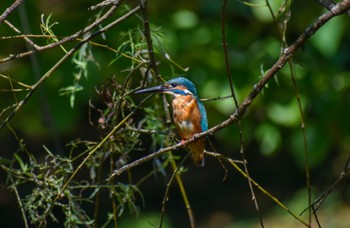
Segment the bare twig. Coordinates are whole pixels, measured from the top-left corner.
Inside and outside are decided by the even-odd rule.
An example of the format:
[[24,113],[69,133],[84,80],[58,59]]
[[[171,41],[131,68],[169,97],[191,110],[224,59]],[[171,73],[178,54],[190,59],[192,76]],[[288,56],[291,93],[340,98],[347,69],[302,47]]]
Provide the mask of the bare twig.
[[[94,228],[97,228],[98,226],[99,211],[101,198],[101,191],[98,191],[96,194],[94,204]],[[97,175],[97,183],[98,183],[102,180],[103,164],[105,159],[103,158],[105,157],[101,157],[99,160],[99,163]]]
[[[4,40],[17,39],[24,39],[25,37],[30,38],[61,38],[54,35],[43,35],[27,34],[23,34],[21,35],[5,36],[0,37],[0,40]],[[14,28],[9,25],[11,24],[7,21],[5,21],[5,23],[7,22],[10,24],[6,24],[10,27],[15,30]],[[17,29],[19,31],[15,31],[18,33],[22,33]]]
[[309,225],[304,221],[298,217],[291,211],[289,210],[287,206],[286,206],[275,197],[272,195],[265,189],[254,180],[246,173],[234,162],[232,160],[228,160],[231,165],[242,175],[246,178],[250,179],[250,182],[256,187],[264,194],[266,195],[278,205],[297,220],[306,226],[309,227]]
[[13,4],[4,11],[2,15],[0,15],[0,26],[1,24],[9,15],[14,10],[24,1],[22,0],[16,0]]
[[143,15],[143,20],[144,30],[143,32],[146,39],[146,40],[148,51],[150,61],[150,65],[154,72],[155,76],[156,76],[158,81],[156,82],[160,83],[160,81],[157,64],[156,59],[154,53],[153,44],[149,22],[148,4],[148,0],[141,0],[141,4]]
[[[25,228],[29,228],[28,222],[26,216],[23,204],[19,195],[19,194],[16,184],[13,184],[11,187],[15,193],[16,199],[18,203],[18,205],[20,209],[21,213]],[[11,176],[11,182],[14,183],[14,182]]]
[[308,207],[301,212],[300,215],[301,215],[310,208],[312,208],[313,213],[316,213],[317,211],[321,206],[325,200],[329,195],[335,188],[341,180],[342,180],[346,177],[350,170],[350,156],[347,160],[347,161],[342,172],[341,172],[339,177],[325,192]]
[[104,1],[103,1],[95,5],[90,7],[89,10],[96,10],[96,9],[108,6],[112,4],[114,5],[118,5],[119,4],[121,0],[106,0]]
[[[227,45],[225,26],[225,17],[227,2],[227,0],[224,0],[222,7],[221,18],[222,43],[227,74],[227,79],[228,77],[231,93],[231,95],[234,101],[235,106],[236,110],[239,106],[235,92],[233,84],[231,69],[230,67],[228,54]],[[243,162],[245,172],[249,177],[249,173],[244,151],[244,142],[243,133],[240,120],[238,118],[237,125],[239,130],[240,144],[240,150],[241,158]],[[255,207],[258,214],[261,227],[264,227],[263,221],[261,216],[257,199],[255,195],[254,189],[251,182],[249,178],[247,178],[248,182],[248,184]]]
[[[205,151],[205,155],[206,154],[210,156],[214,157],[220,160],[221,162],[221,160],[225,160],[231,163],[232,162],[239,164],[244,164],[244,161],[238,160],[234,160],[228,157],[227,157],[220,153],[215,152]],[[227,171],[226,169],[225,171]]]
[[[308,205],[311,205],[311,198],[310,177],[309,164],[308,159],[307,140],[305,128],[305,124],[303,111],[302,108],[300,95],[295,78],[296,73],[292,59],[288,59],[288,64],[293,85],[296,94],[298,105],[301,121],[301,128],[303,137],[304,151],[304,165],[305,171],[306,185],[307,191]],[[270,3],[269,0],[265,0],[267,6],[281,38],[282,46],[282,50],[287,47],[288,43],[287,45],[285,34],[285,28],[281,28],[277,20]],[[308,222],[311,227],[311,210],[310,208],[308,215]],[[285,19],[283,26],[285,27],[288,19]]]
[[[302,132],[303,142],[304,162],[305,177],[306,181],[307,195],[307,200],[309,207],[311,204],[311,188],[310,177],[308,149],[307,139],[306,132],[305,123],[304,112],[302,108],[301,100],[300,95],[295,77],[296,72],[295,71],[295,67],[291,60],[289,60],[289,67],[290,67],[292,83],[294,87],[297,98],[299,112],[300,114],[300,119],[301,125],[300,127]],[[310,208],[308,215],[308,219],[310,227],[312,222],[311,217],[311,210]]]
[[[149,21],[148,4],[148,0],[141,0],[141,5],[143,14],[143,18],[144,30],[143,32],[146,40],[148,51],[150,63],[150,68],[151,70],[152,68],[158,84],[162,83],[158,70],[157,62],[155,57],[152,38],[151,33]],[[171,123],[170,112],[168,107],[169,107],[168,103],[167,102],[165,94],[162,94],[163,105],[166,116],[166,123],[169,124]],[[170,130],[171,132],[171,128],[167,128]],[[146,74],[145,77],[147,76]]]
[[168,200],[170,187],[175,177],[177,181],[183,198],[184,198],[186,208],[188,212],[190,223],[191,228],[192,228],[196,227],[196,223],[194,215],[190,204],[187,195],[180,175],[178,172],[179,170],[182,166],[185,160],[189,157],[190,153],[187,153],[187,154],[177,166],[172,155],[172,153],[170,153],[170,158],[169,158],[173,171],[173,173],[171,177],[168,182],[164,195],[162,203],[162,211],[160,223],[159,227],[161,228],[163,223],[163,221],[165,214],[166,204]]
[[231,95],[234,101],[236,108],[238,108],[238,101],[236,97],[235,91],[233,85],[232,75],[230,66],[229,61],[227,46],[226,34],[225,25],[225,15],[227,3],[227,0],[224,0],[221,13],[221,27],[222,37],[222,41],[224,56],[225,63],[227,75],[227,79],[228,77],[231,93]]
[[232,98],[232,95],[227,95],[227,96],[212,98],[204,98],[200,99],[202,102],[211,101],[221,100],[226,99]]

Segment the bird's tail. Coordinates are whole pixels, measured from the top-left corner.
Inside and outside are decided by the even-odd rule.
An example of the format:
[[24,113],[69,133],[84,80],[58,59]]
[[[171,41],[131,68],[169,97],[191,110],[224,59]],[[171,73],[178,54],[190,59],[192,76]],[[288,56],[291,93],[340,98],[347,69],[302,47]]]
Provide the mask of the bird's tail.
[[196,166],[200,167],[204,167],[205,166],[204,151],[204,145],[205,139],[199,139],[199,140],[188,145],[189,148],[192,154],[193,160]]

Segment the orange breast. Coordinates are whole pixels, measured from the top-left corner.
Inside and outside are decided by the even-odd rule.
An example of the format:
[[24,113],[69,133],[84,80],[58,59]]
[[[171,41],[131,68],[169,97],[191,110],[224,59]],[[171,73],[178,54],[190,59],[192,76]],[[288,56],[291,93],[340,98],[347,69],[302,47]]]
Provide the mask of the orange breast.
[[[201,123],[200,125],[201,114],[195,99],[190,95],[186,96],[178,96],[174,98],[172,102],[173,110],[173,116],[175,124],[179,134],[182,139],[190,139],[194,134],[202,132]],[[202,138],[190,144],[186,147],[191,151],[194,162],[197,166],[204,166],[204,146],[205,138]]]
[[182,139],[191,139],[194,134],[202,132],[201,126],[200,123],[200,116],[201,118],[200,112],[198,108],[198,106],[194,98],[190,95],[186,96],[179,96],[174,98],[172,102],[173,110],[173,114],[174,122],[178,131],[178,132]]

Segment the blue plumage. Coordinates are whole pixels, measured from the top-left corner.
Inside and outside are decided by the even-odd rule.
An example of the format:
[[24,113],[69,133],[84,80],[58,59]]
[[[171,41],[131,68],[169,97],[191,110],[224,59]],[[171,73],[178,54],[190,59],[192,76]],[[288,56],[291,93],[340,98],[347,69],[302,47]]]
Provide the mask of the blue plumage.
[[186,78],[182,77],[178,77],[173,79],[167,81],[167,82],[164,83],[167,84],[171,84],[175,83],[175,84],[184,86],[198,99],[197,91],[195,85],[191,81]]
[[208,126],[207,115],[206,110],[202,102],[198,100],[197,103],[198,101],[199,110],[200,108],[201,118],[201,124],[202,130],[203,132],[208,130]]

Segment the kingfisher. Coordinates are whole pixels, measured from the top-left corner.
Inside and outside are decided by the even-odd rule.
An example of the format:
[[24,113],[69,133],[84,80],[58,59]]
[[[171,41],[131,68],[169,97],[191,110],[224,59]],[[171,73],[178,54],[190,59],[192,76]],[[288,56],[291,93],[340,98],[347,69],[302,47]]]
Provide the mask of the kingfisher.
[[[160,93],[169,94],[173,97],[172,101],[173,119],[182,143],[186,140],[191,139],[194,134],[203,132],[208,130],[208,124],[206,110],[203,104],[198,97],[195,85],[189,80],[183,77],[178,77],[167,81],[161,85],[136,91],[135,93]],[[204,166],[204,150],[205,138],[201,138],[196,141],[189,144],[187,147],[192,154],[193,160],[196,166]]]

